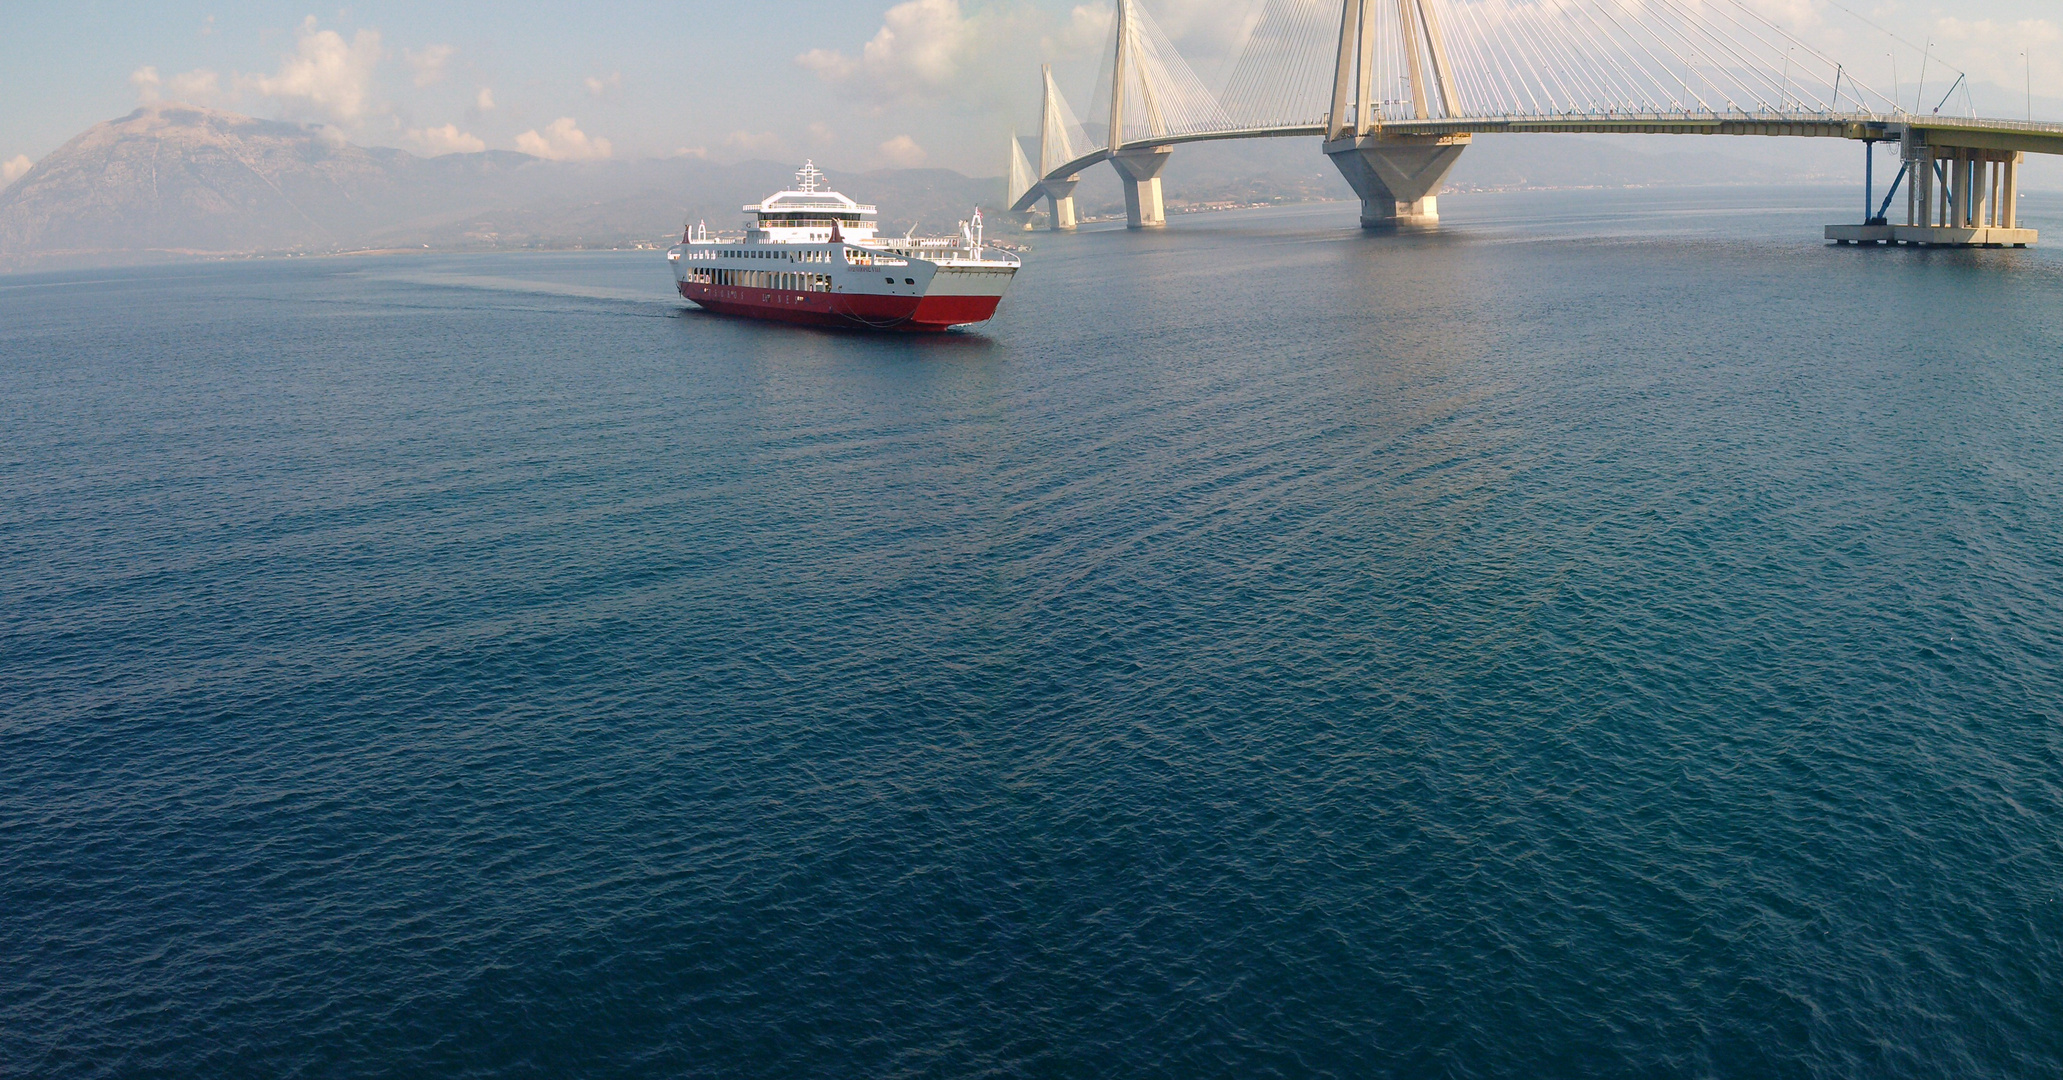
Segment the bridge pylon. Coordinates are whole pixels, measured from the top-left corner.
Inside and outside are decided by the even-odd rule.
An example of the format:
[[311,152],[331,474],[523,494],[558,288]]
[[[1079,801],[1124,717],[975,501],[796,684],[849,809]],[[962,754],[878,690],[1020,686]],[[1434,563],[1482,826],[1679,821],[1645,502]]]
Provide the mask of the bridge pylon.
[[[1048,177],[1060,166],[1075,159],[1078,154],[1068,133],[1075,123],[1054,80],[1050,63],[1041,66],[1043,83],[1039,155],[1039,176]],[[1056,231],[1070,231],[1076,228],[1076,211],[1072,193],[1079,179],[1078,175],[1063,178],[1043,179],[1040,186],[1049,208],[1049,228]]]
[[1172,152],[1172,146],[1162,145],[1126,147],[1124,140],[1125,109],[1127,85],[1136,74],[1151,136],[1165,136],[1168,127],[1146,69],[1135,70],[1138,30],[1130,0],[1116,0],[1114,46],[1109,108],[1109,135],[1106,144],[1111,150],[1110,160],[1117,171],[1125,194],[1128,229],[1163,228],[1166,222],[1160,174]]
[[[1898,140],[1903,165],[1884,198],[1859,225],[1836,224],[1825,227],[1825,238],[1838,243],[1871,245],[1902,244],[1929,247],[2027,247],[2037,242],[2038,231],[2021,225],[2018,218],[2019,172],[2028,145],[2038,149],[2057,136],[2042,132],[1986,131],[1953,123],[1935,127],[1908,122],[1865,131],[1866,145],[1888,136]],[[1902,182],[1905,189],[1905,223],[1894,224],[1886,216]],[[1866,179],[1866,201],[1873,196]]]
[[[1383,0],[1343,0],[1331,103],[1323,149],[1362,201],[1361,226],[1370,229],[1437,227],[1437,191],[1471,139],[1470,134],[1395,134],[1386,132],[1373,68]],[[1442,117],[1453,118],[1461,113],[1454,80],[1434,6],[1425,0],[1395,0],[1397,30],[1409,71],[1412,120],[1432,120],[1435,101]],[[1427,94],[1427,69],[1435,95]]]

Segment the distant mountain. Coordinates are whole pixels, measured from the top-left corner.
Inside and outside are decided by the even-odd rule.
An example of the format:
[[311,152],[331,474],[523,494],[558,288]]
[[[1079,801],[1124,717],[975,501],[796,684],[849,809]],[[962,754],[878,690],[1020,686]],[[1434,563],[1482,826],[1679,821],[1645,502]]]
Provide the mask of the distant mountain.
[[[499,150],[424,159],[398,149],[356,146],[328,128],[263,120],[189,105],[160,103],[88,129],[0,192],[0,269],[258,253],[327,252],[376,248],[521,249],[663,245],[678,237],[683,220],[736,229],[742,206],[788,184],[797,163],[754,162],[726,165],[691,159],[564,163]],[[1758,183],[1858,183],[1860,150],[1844,140],[1516,135],[1480,137],[1449,177],[1449,190]],[[1352,194],[1312,139],[1183,145],[1170,162],[1163,181],[1171,210],[1253,202],[1349,198]],[[1013,224],[1001,211],[1002,181],[939,169],[833,172],[833,183],[854,197],[880,205],[885,230],[946,231],[982,203],[995,229]],[[1122,213],[1121,192],[1111,169],[1087,169],[1076,195],[1084,213],[1104,216]],[[2046,175],[2031,167],[2022,185],[2039,185]]]
[[[0,267],[283,252],[325,252],[383,247],[544,248],[661,244],[679,235],[683,220],[706,219],[714,228],[735,228],[742,206],[788,184],[795,165],[766,162],[721,165],[689,159],[564,164],[499,150],[424,159],[398,149],[356,146],[325,127],[262,120],[194,105],[156,104],[86,130],[0,193]],[[836,177],[853,195],[883,205],[884,227],[948,229],[980,202],[996,203],[1002,193],[1000,179],[971,179],[948,170],[895,170]]]
[[322,127],[269,121],[187,105],[161,103],[89,129],[38,163],[0,196],[0,259],[19,260],[35,256],[109,257],[326,250],[355,245],[401,217],[447,210],[472,197],[465,189],[490,190],[511,186],[497,181],[536,163],[534,158],[505,152],[464,155],[465,161],[425,160],[396,149],[358,147]]

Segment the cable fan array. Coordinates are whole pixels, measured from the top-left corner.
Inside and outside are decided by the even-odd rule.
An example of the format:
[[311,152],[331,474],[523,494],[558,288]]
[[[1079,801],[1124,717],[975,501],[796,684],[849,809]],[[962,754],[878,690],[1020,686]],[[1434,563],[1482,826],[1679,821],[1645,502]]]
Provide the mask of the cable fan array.
[[[1792,117],[1892,113],[1896,104],[1741,0],[1261,0],[1216,92],[1204,84],[1148,9],[1149,0],[1120,0],[1105,49],[1089,122],[1079,125],[1048,74],[1041,173],[1111,145],[1137,145],[1155,140],[1324,127],[1332,116],[1336,91],[1362,126],[1418,119],[1506,119],[1635,116]],[[1122,130],[1109,130],[1113,100]],[[1109,93],[1116,72],[1121,94]]]

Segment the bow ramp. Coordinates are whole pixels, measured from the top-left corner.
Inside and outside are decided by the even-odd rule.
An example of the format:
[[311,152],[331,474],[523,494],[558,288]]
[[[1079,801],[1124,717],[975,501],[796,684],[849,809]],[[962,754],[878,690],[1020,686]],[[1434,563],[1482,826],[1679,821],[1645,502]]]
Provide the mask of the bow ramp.
[[[2032,231],[2018,229],[2013,205],[2019,164],[2027,152],[2063,153],[2063,125],[1940,115],[1970,101],[1962,75],[1920,50],[1907,60],[1922,80],[1886,93],[1760,13],[1751,0],[1256,0],[1234,59],[1215,91],[1198,77],[1149,10],[1151,0],[1116,0],[1088,122],[1079,122],[1046,66],[1036,161],[1013,137],[1010,200],[1019,212],[1046,200],[1051,228],[1074,227],[1073,189],[1082,169],[1107,159],[1124,182],[1129,225],[1146,229],[1164,224],[1159,174],[1176,146],[1187,141],[1314,135],[1361,199],[1364,227],[1436,227],[1438,188],[1476,135],[1555,132],[1829,137],[1898,144],[1902,164],[1881,204],[1875,201],[1873,153],[1866,155],[1864,221],[1878,232],[1828,238],[1926,243],[2032,243]],[[1907,223],[1893,227],[1884,220],[1902,185],[1907,197]]]

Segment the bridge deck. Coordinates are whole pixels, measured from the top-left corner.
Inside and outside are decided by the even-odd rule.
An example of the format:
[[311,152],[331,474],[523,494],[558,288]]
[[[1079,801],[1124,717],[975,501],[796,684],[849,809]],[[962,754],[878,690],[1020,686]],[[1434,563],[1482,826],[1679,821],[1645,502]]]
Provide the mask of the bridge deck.
[[[1765,113],[1587,113],[1583,115],[1483,115],[1442,120],[1395,120],[1385,123],[1369,136],[1451,136],[1455,134],[1716,134],[1786,138],[1851,138],[1892,143],[1910,129],[1931,146],[1963,146],[1985,150],[2022,150],[2033,155],[2063,155],[2063,124],[2009,120],[1977,120],[1939,115],[1876,115],[1872,113]],[[1240,138],[1288,138],[1327,135],[1325,124],[1287,124],[1273,128],[1237,128],[1215,132],[1177,132],[1120,145],[1120,151]],[[1099,146],[1039,179],[1063,179],[1111,157],[1110,151]],[[1018,200],[1014,210],[1026,210],[1039,198],[1036,184]]]
[[[1531,133],[1668,134],[1843,138],[1855,140],[1897,141],[1910,129],[1927,145],[2063,155],[2063,124],[2056,123],[1928,116],[1824,113],[1768,114],[1623,113],[1442,118],[1386,121],[1366,137],[1422,137],[1467,134]],[[1327,135],[1326,123],[1310,123],[1271,127],[1173,133],[1121,145],[1121,151],[1208,141]],[[1062,180],[1112,156],[1109,150],[1097,147],[1048,173],[1040,179]],[[1012,208],[1023,212],[1040,197],[1036,184]]]

